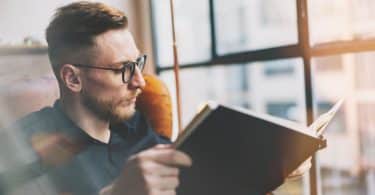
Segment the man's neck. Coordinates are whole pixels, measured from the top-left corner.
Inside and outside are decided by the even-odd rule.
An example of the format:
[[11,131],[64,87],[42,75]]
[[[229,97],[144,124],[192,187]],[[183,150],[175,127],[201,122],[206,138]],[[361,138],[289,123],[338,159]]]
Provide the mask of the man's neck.
[[110,135],[109,125],[109,121],[106,121],[99,118],[92,112],[83,105],[79,103],[72,101],[68,101],[63,99],[62,98],[60,102],[62,110],[74,123],[84,131],[91,137],[104,143],[109,143]]

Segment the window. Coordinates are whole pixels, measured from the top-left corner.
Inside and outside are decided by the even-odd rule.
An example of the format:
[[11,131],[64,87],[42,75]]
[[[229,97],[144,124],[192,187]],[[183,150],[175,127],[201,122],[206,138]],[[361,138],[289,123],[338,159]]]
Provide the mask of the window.
[[215,9],[215,16],[218,50],[218,54],[232,53],[234,52],[258,49],[281,46],[282,45],[293,44],[297,43],[298,38],[297,35],[296,4],[294,0],[285,0],[281,1],[277,0],[233,0],[231,1],[221,0],[214,1]]
[[[209,13],[207,12],[208,8],[208,0],[191,0],[189,1],[175,1],[175,14],[178,19],[175,23],[176,27],[176,35],[178,40],[179,58],[180,62],[184,64],[188,63],[192,63],[196,61],[202,61],[210,59],[211,52]],[[172,42],[170,6],[168,0],[162,3],[159,1],[152,1],[153,11],[153,17],[156,41],[157,63],[161,66],[169,66],[173,64]]]
[[358,108],[359,116],[359,122],[360,138],[361,142],[360,149],[362,156],[362,161],[363,167],[367,168],[375,166],[375,134],[374,130],[375,124],[373,117],[375,114],[375,102],[370,102],[372,103],[367,102],[369,103],[361,103]]
[[355,56],[355,62],[356,66],[355,71],[355,78],[356,88],[364,90],[374,90],[375,88],[375,77],[373,76],[375,71],[375,67],[373,63],[375,62],[375,53],[373,52],[366,52]]
[[325,56],[324,59],[341,59],[337,64],[333,63],[334,66],[340,65],[340,69],[322,69],[317,67],[323,66],[321,58],[313,58],[314,80],[314,88],[316,111],[316,115],[328,111],[336,101],[342,97],[346,97],[345,103],[327,129],[326,134],[330,147],[322,151],[319,157],[321,165],[322,185],[323,194],[370,194],[368,189],[372,186],[370,177],[372,176],[371,170],[361,172],[369,166],[372,158],[370,154],[374,149],[374,140],[373,134],[375,131],[369,118],[375,111],[373,104],[375,100],[374,90],[371,77],[375,72],[370,69],[366,65],[370,64],[375,52],[362,52],[360,53],[352,53],[330,56]]
[[[198,105],[207,100],[213,100],[224,103],[253,109],[259,112],[273,114],[280,117],[289,118],[298,121],[304,121],[303,113],[304,111],[303,100],[304,100],[302,76],[302,61],[299,59],[289,59],[283,60],[291,64],[293,68],[299,70],[298,74],[287,77],[275,78],[270,78],[264,75],[262,69],[269,66],[280,63],[279,61],[261,62],[257,62],[244,65],[240,64],[234,64],[230,66],[226,66],[204,67],[181,70],[180,80],[182,101],[185,103],[181,107],[184,111],[183,124],[186,124],[196,112]],[[280,110],[276,113],[269,111],[267,105],[271,102],[280,98],[292,103],[294,105],[293,109],[287,110]],[[172,70],[162,72],[160,76],[165,80],[171,90],[175,90],[174,81],[173,83],[174,75]],[[175,95],[174,91],[170,94]],[[283,117],[288,115],[290,117]]]
[[271,102],[267,104],[267,113],[271,114],[272,115],[284,118],[291,120],[294,120],[295,114],[293,113],[294,109],[296,106],[296,104],[292,102]]
[[294,68],[292,65],[294,64],[290,64],[290,61],[287,61],[283,60],[281,61],[276,62],[278,63],[267,64],[264,68],[264,74],[271,77],[274,76],[283,76],[281,75],[288,76],[292,76],[294,73]]
[[311,43],[313,44],[335,41],[345,40],[362,39],[372,37],[375,35],[375,25],[373,22],[375,18],[375,14],[373,12],[375,5],[374,1],[370,0],[332,0],[328,1],[324,0],[309,0],[309,10],[310,15],[309,19],[311,32]]
[[[176,23],[196,21],[196,15],[200,15],[202,25],[200,31],[208,32],[193,41],[202,43],[189,54],[185,54],[181,51],[181,56],[194,55],[198,52],[206,57],[199,58],[192,57],[181,64],[181,88],[185,124],[193,113],[194,107],[204,100],[211,99],[252,109],[258,112],[266,113],[308,125],[320,113],[327,111],[340,97],[346,97],[345,103],[325,133],[329,147],[318,153],[317,161],[313,161],[313,166],[318,168],[310,170],[311,174],[303,179],[288,182],[276,190],[275,194],[305,194],[318,195],[320,191],[325,195],[352,194],[375,194],[375,173],[374,156],[375,146],[373,117],[375,113],[375,81],[373,75],[375,75],[375,27],[374,0],[287,0],[283,1],[275,0],[210,0],[202,2],[204,8],[197,9],[197,13],[185,11],[183,16],[176,16]],[[158,58],[170,58],[159,62],[158,72],[165,81],[170,84],[170,88],[174,91],[174,84],[171,63],[172,57],[159,54]],[[157,49],[166,41],[162,36],[156,36]],[[166,26],[160,25],[153,25],[156,34]],[[153,6],[153,12],[160,12],[158,6]],[[181,44],[185,44],[185,39],[180,37]],[[154,20],[162,20],[155,15]],[[188,1],[183,2],[187,4],[194,5]]]
[[[346,125],[345,127],[346,122],[344,113],[343,109],[340,109],[336,115],[332,120],[332,121],[325,131],[328,133],[342,133],[346,132]],[[324,113],[329,111],[334,105],[335,102],[322,101],[318,101],[320,102],[317,102],[317,109],[318,115],[320,115]]]
[[[246,75],[248,71],[246,66],[234,65],[230,67],[216,66],[218,67],[204,67],[192,69],[185,69],[180,71],[181,98],[184,103],[183,105],[182,103],[183,117],[182,121],[184,126],[190,121],[199,108],[201,104],[208,100],[215,100],[220,102],[224,102],[229,104],[248,108],[252,107],[251,102],[251,95],[248,89],[248,78]],[[169,71],[164,71],[160,74],[161,78],[165,81],[171,91],[173,104],[176,105],[174,76],[173,71],[167,70]],[[177,123],[173,123],[175,129],[177,127]],[[240,71],[244,74],[235,74]],[[175,116],[174,121],[177,121],[177,116]],[[177,113],[176,109],[172,112]],[[177,135],[173,135],[174,139]]]
[[315,65],[316,70],[320,72],[331,71],[338,71],[342,70],[342,60],[341,56],[327,56],[329,57],[324,56],[324,57],[315,58],[313,61],[313,62]]

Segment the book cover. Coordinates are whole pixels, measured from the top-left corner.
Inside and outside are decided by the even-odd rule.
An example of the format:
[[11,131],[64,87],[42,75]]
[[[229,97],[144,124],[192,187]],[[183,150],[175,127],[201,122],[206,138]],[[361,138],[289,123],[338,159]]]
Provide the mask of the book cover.
[[326,146],[326,141],[322,135],[323,130],[332,119],[342,102],[341,100],[328,112],[320,117],[309,127],[268,115],[256,113],[251,111],[215,103],[207,103],[204,107],[187,126],[184,131],[173,144],[176,148],[189,154],[193,160],[193,166],[187,169],[182,169],[180,175],[180,185],[177,190],[178,195],[224,195],[232,194],[241,195],[264,194],[273,190],[282,184],[287,176],[314,153]]

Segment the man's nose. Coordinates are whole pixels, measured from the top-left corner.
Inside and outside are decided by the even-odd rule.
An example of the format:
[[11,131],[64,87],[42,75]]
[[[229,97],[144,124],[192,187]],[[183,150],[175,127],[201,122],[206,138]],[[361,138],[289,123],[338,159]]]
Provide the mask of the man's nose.
[[138,67],[136,67],[135,70],[133,77],[130,82],[129,85],[130,88],[141,88],[141,89],[145,87],[146,83],[142,74],[142,73]]

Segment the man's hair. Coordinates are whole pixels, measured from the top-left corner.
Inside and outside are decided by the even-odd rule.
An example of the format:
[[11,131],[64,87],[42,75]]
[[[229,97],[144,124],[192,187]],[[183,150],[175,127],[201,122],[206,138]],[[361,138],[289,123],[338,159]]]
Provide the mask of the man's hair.
[[58,71],[61,65],[68,63],[92,63],[91,59],[95,56],[93,53],[93,49],[95,46],[95,37],[110,30],[127,28],[128,23],[127,18],[123,12],[119,10],[101,3],[82,1],[69,4],[65,6],[58,8],[46,31],[46,37],[48,44],[48,54],[53,69],[58,79]]

